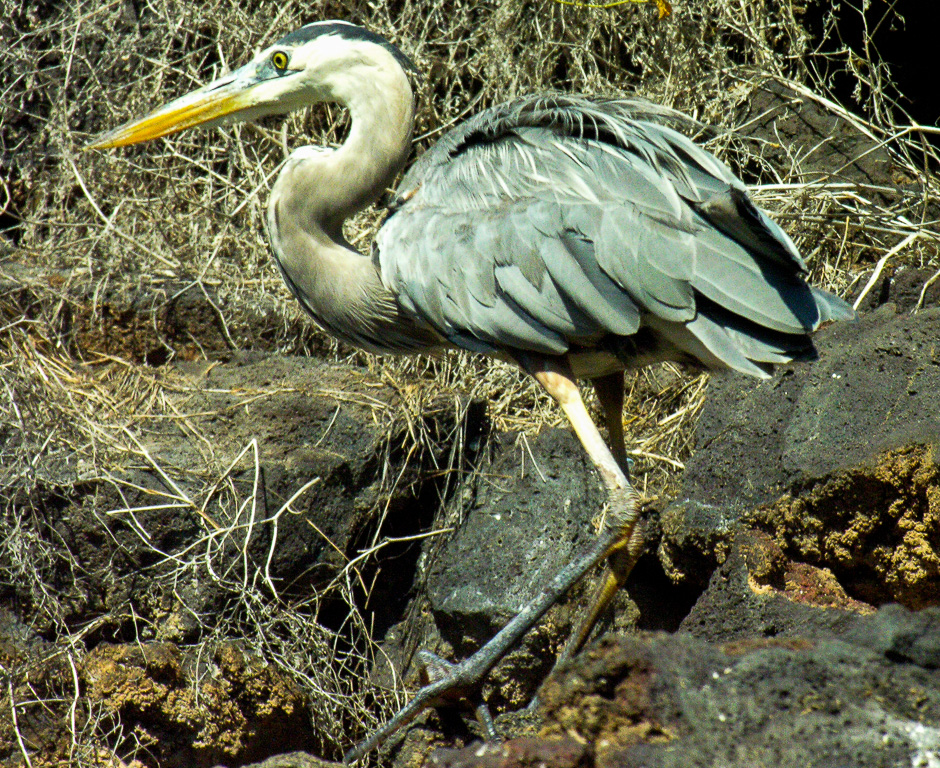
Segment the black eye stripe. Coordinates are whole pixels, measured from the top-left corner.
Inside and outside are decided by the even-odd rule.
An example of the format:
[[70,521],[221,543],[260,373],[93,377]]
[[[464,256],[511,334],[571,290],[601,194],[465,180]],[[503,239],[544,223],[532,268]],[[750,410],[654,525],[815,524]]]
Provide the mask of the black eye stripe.
[[273,44],[278,45],[287,45],[302,44],[321,36],[336,35],[347,40],[361,40],[385,47],[396,59],[403,69],[414,72],[418,71],[415,65],[401,50],[381,36],[371,31],[350,23],[330,21],[309,24],[287,35]]

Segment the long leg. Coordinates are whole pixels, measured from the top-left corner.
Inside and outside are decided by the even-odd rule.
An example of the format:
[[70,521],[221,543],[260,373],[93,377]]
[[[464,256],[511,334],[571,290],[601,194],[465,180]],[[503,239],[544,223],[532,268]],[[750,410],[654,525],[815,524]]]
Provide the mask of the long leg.
[[[594,597],[591,608],[585,615],[578,629],[572,636],[559,659],[559,663],[575,655],[587,640],[593,627],[616,594],[625,582],[642,552],[643,539],[641,526],[636,526],[628,539],[621,540],[608,555],[608,570]],[[622,371],[593,379],[592,383],[602,409],[612,454],[625,474],[629,479],[629,468],[624,439],[622,415],[624,400],[624,375]]]
[[590,550],[567,566],[493,638],[469,658],[453,666],[450,674],[421,688],[410,702],[390,720],[344,756],[344,763],[353,762],[371,751],[397,730],[410,722],[425,709],[453,699],[455,692],[474,690],[493,667],[532,627],[557,600],[590,569],[631,538],[638,515],[638,496],[593,423],[580,396],[577,384],[567,363],[555,359],[526,358],[524,366],[559,403],[596,468],[608,492],[609,513],[605,528]]
[[625,474],[629,479],[629,470],[624,439],[622,415],[624,400],[624,374],[621,370],[592,380],[593,386],[603,413],[611,452]]

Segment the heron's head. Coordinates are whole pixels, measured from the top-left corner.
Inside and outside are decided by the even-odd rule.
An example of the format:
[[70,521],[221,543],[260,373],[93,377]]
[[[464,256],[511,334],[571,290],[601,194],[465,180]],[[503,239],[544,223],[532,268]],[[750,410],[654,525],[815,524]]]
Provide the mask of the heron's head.
[[309,24],[289,34],[256,55],[251,62],[205,86],[104,134],[89,144],[84,149],[99,149],[129,145],[162,137],[198,125],[214,126],[256,119],[267,115],[285,113],[317,102],[336,101],[347,103],[362,85],[401,75],[402,70],[415,70],[414,64],[399,49],[379,35],[351,23],[338,21],[327,21]]

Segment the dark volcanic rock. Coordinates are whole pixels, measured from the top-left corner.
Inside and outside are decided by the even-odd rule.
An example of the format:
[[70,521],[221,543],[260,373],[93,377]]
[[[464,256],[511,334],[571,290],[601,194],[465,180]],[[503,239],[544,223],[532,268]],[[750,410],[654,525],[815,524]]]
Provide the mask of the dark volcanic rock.
[[861,131],[849,121],[829,110],[821,108],[817,102],[779,82],[768,80],[755,90],[744,104],[746,110],[739,120],[747,127],[747,135],[762,139],[762,154],[765,159],[785,167],[792,165],[789,153],[798,152],[801,166],[806,172],[805,182],[821,181],[848,181],[880,187],[890,184],[892,164],[891,155],[885,146]]
[[488,457],[483,459],[460,492],[467,505],[459,528],[431,560],[427,577],[427,596],[443,635],[454,643],[466,636],[483,641],[514,615],[572,559],[573,555],[589,548],[594,535],[589,522],[601,509],[605,496],[590,463],[571,431],[552,429],[527,440],[510,435],[497,436]]
[[766,382],[753,383],[735,375],[715,380],[697,431],[697,449],[684,474],[681,498],[664,513],[661,553],[664,565],[672,577],[699,580],[724,558],[732,532],[748,525],[769,531],[792,559],[831,569],[852,597],[875,604],[897,599],[913,607],[940,602],[940,474],[937,463],[940,440],[940,309],[931,308],[914,315],[896,314],[891,304],[853,323],[836,324],[818,333],[819,360],[811,365],[790,365]]
[[917,612],[911,612],[898,605],[888,605],[868,620],[855,622],[845,636],[845,640],[871,649],[887,658],[903,664],[912,664],[930,670],[940,670],[940,609],[930,608]]
[[930,653],[927,667],[912,660],[898,664],[881,639],[902,636],[909,647],[934,645],[940,630],[940,610],[914,615],[898,607],[861,618],[841,637],[753,640],[716,646],[685,635],[646,634],[628,637],[608,637],[551,676],[541,691],[546,724],[540,742],[517,740],[497,749],[473,745],[458,753],[442,752],[436,764],[466,768],[498,765],[502,768],[533,765],[530,755],[553,755],[552,766],[636,766],[669,768],[778,766],[782,768],[932,766],[940,759],[940,682]]
[[736,514],[774,500],[795,486],[806,486],[836,472],[860,465],[870,465],[885,451],[913,445],[936,446],[940,441],[940,352],[935,344],[940,335],[940,307],[912,315],[896,314],[890,305],[855,322],[835,324],[816,335],[820,359],[810,365],[788,365],[770,380],[759,382],[733,375],[714,378],[696,436],[697,451],[683,475],[682,496]]
[[802,636],[842,631],[853,624],[859,613],[872,613],[872,607],[849,598],[831,571],[788,559],[781,549],[767,533],[745,529],[734,535],[726,560],[713,572],[707,588],[681,624],[681,629],[709,642],[725,642],[745,639]]
[[584,743],[573,738],[545,739],[522,737],[501,743],[476,744],[465,749],[440,749],[432,753],[427,763],[428,768],[507,768],[511,766],[538,766],[542,768],[587,768],[591,765],[589,747]]
[[[188,640],[240,595],[242,581],[262,578],[282,595],[304,597],[342,566],[375,524],[374,510],[381,503],[404,534],[423,529],[434,509],[422,514],[414,508],[427,478],[422,462],[432,460],[421,449],[411,450],[405,429],[394,425],[397,395],[363,370],[288,357],[240,355],[225,364],[179,364],[167,376],[175,417],[136,422],[123,436],[135,460],[101,474],[83,478],[75,466],[43,467],[44,477],[18,502],[32,510],[36,534],[58,556],[58,572],[45,574],[61,595],[58,621],[89,621],[97,615],[126,616],[127,628],[112,626],[108,638],[137,637],[134,622],[144,619],[146,639]],[[373,595],[379,607],[377,627],[398,619],[394,611],[404,606],[408,585],[387,577]],[[18,608],[34,623],[30,585],[23,583]],[[434,418],[453,419],[452,408],[427,417],[432,431]],[[383,484],[383,476],[398,482]]]
[[[452,660],[461,661],[487,641],[561,570],[572,558],[591,547],[595,534],[590,521],[603,508],[604,492],[580,445],[569,430],[550,429],[531,439],[508,435],[494,435],[477,457],[474,470],[462,480],[448,506],[457,529],[441,543],[431,540],[426,546],[417,583],[425,585],[409,620],[394,628],[385,639],[385,654],[400,673],[410,669],[415,678],[414,650],[426,648]],[[487,676],[481,695],[496,709],[525,707],[546,675],[579,616],[580,591],[575,589]],[[383,667],[376,672],[378,680],[390,680],[389,670]]]
[[[285,754],[277,755],[261,762],[244,765],[240,768],[329,768],[334,766],[338,767],[343,764],[330,762],[309,754],[302,752],[294,752]],[[217,768],[224,768],[222,765]]]
[[[940,307],[940,280],[935,279],[937,275],[936,271],[911,267],[907,265],[900,265],[896,268],[887,266],[880,278],[864,298],[859,308],[863,312],[870,312],[886,304],[893,304],[899,312],[910,312],[925,307]],[[863,286],[859,286],[858,292],[849,299],[854,301],[862,291]]]

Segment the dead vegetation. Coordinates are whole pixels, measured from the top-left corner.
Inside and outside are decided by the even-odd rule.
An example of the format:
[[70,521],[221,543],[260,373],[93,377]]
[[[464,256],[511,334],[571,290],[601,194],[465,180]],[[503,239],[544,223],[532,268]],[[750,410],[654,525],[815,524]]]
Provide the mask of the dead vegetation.
[[[77,611],[62,587],[79,583],[83,566],[55,544],[54,508],[91,483],[121,484],[127,468],[143,469],[174,487],[180,471],[160,465],[147,451],[148,419],[173,418],[181,433],[198,442],[177,399],[179,385],[167,363],[208,358],[235,347],[297,353],[366,366],[399,394],[399,411],[380,415],[437,455],[441,436],[429,433],[422,417],[436,397],[484,400],[495,428],[530,431],[561,422],[557,411],[526,378],[505,366],[458,354],[439,359],[379,360],[337,346],[304,320],[269,259],[262,225],[267,191],[287,150],[306,142],[341,142],[345,121],[339,110],[323,108],[254,126],[188,133],[143,148],[81,155],[80,149],[93,135],[207,81],[306,21],[341,17],[367,25],[398,43],[420,68],[417,151],[473,111],[518,94],[548,89],[603,94],[635,93],[689,112],[705,126],[698,138],[744,175],[760,204],[774,212],[808,258],[814,281],[845,295],[870,291],[885,270],[906,264],[939,269],[935,128],[918,126],[906,116],[886,65],[871,46],[851,47],[840,38],[841,21],[866,17],[851,2],[841,4],[840,18],[826,7],[713,0],[675,4],[673,16],[660,20],[653,6],[579,7],[546,0],[275,3],[265,0],[205,5],[164,0],[100,3],[2,0],[0,90],[0,492],[4,533],[0,547],[0,591],[50,643],[45,653],[81,661],[102,626],[133,628],[139,595]],[[228,467],[207,461],[198,493],[182,489],[154,502],[194,521],[200,538],[172,551],[153,551],[175,579],[215,577],[229,597],[227,612],[199,626],[192,647],[210,646],[237,634],[253,653],[282,669],[311,696],[315,732],[331,756],[394,708],[402,691],[377,694],[358,684],[377,650],[355,595],[363,564],[382,547],[381,513],[366,553],[347,563],[324,591],[353,608],[342,627],[327,629],[317,621],[323,594],[301,601],[282,601],[260,562],[229,568],[243,546],[250,500],[228,482]],[[30,688],[35,663],[13,654],[0,657],[0,692],[6,700],[0,733],[1,759],[34,766],[53,753],[58,764],[117,764],[139,757],[95,704],[72,693],[44,698]],[[661,495],[690,452],[690,435],[707,383],[668,367],[639,373],[629,384],[626,430],[641,490]],[[810,141],[764,128],[767,114],[801,100],[839,127]],[[19,727],[41,708],[74,748],[46,752]],[[195,296],[209,318],[177,326],[167,320],[183,296]],[[350,241],[366,249],[380,214],[367,211],[350,227]],[[843,160],[831,161],[828,143],[841,131],[851,135]],[[260,466],[257,446],[248,444],[238,466]],[[272,517],[252,517],[251,525],[272,526],[293,500]],[[206,515],[210,502],[229,513],[228,521]],[[878,178],[865,174],[875,160],[884,163]],[[116,511],[133,520],[134,505]],[[884,24],[901,22],[887,9]],[[147,621],[167,620],[156,609]]]

